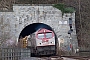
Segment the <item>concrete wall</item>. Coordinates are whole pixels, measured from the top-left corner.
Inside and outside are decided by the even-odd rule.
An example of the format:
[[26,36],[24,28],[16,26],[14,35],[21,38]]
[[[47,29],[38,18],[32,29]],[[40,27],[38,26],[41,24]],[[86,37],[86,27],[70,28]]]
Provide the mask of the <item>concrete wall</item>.
[[[15,4],[17,5],[13,5],[13,12],[0,12],[0,27],[1,25],[0,30],[0,35],[1,39],[5,39],[3,40],[13,38],[15,40],[18,38],[20,33],[25,27],[26,26],[33,23],[42,23],[46,24],[50,26],[54,29],[56,34],[58,38],[60,43],[61,43],[62,47],[61,49],[64,50],[68,50],[68,47],[70,43],[70,35],[68,33],[69,29],[70,31],[69,22],[69,18],[72,18],[73,23],[73,27],[71,28],[73,28],[72,37],[72,42],[71,42],[75,49],[76,47],[77,49],[77,44],[78,46],[77,41],[76,33],[75,22],[75,13],[67,13],[63,15],[62,16],[62,12],[59,10],[55,8],[50,5],[47,6],[43,5],[39,6],[35,5],[30,6],[32,5],[19,5]],[[64,47],[66,48],[63,48]]]

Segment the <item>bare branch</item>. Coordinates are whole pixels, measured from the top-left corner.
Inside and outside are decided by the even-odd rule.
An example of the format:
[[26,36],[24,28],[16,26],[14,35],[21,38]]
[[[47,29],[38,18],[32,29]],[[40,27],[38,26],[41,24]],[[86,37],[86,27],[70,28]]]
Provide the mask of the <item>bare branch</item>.
[[0,3],[1,7],[6,8],[9,10],[11,10],[13,4],[15,4],[17,0],[2,0]]

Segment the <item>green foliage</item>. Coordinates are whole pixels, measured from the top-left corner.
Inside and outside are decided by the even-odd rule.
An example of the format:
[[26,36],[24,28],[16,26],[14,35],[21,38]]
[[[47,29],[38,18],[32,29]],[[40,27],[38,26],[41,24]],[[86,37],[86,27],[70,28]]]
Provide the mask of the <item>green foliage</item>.
[[67,7],[64,9],[64,13],[72,13],[76,10],[75,9],[71,7]]
[[76,10],[75,9],[71,7],[67,7],[63,4],[56,4],[52,6],[62,11],[62,13],[72,13]]
[[64,11],[65,5],[63,4],[56,4],[52,6],[62,11],[63,13]]

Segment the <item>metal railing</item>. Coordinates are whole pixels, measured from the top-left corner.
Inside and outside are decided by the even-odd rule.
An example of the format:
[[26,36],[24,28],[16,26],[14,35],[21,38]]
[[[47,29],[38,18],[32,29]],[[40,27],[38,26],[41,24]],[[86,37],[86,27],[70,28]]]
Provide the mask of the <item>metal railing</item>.
[[1,49],[0,56],[0,60],[20,60],[22,58],[30,57],[30,49],[17,48],[1,48],[0,51]]

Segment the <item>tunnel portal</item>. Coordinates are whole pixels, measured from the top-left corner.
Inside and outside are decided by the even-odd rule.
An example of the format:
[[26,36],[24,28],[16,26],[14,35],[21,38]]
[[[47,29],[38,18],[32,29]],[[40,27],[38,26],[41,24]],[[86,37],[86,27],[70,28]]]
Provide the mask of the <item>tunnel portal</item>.
[[52,31],[53,29],[48,25],[41,23],[35,23],[31,24],[25,27],[21,32],[19,36],[19,40],[22,36],[23,39],[26,35],[27,36],[35,32],[39,29],[41,28],[45,28]]

